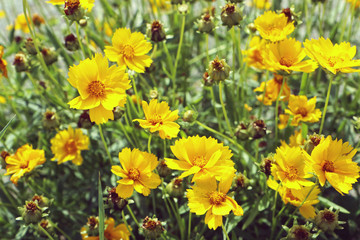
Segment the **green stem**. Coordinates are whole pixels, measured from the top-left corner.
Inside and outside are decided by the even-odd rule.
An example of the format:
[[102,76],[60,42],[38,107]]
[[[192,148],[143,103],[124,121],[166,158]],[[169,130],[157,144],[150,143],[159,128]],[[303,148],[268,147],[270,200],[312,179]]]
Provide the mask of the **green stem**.
[[222,83],[223,85],[222,81],[220,81],[219,86],[219,95],[220,101],[222,108],[226,123],[231,136],[235,135],[234,134],[228,118],[227,114],[223,100],[222,91]]
[[134,91],[135,93],[137,105],[137,115],[139,116],[141,112],[140,106],[139,102],[140,104],[141,99],[138,94],[135,81],[135,76],[132,76],[131,79],[133,86]]
[[213,103],[215,114],[217,118],[219,130],[220,132],[224,131],[222,129],[221,121],[222,122],[220,118],[219,114],[216,107],[216,102],[215,95],[213,90],[213,86],[211,86],[209,87],[211,95],[213,102]]
[[134,142],[132,140],[129,135],[128,135],[126,130],[122,122],[121,121],[120,119],[119,124],[121,129],[123,134],[124,134],[129,143],[131,144],[134,149],[135,147]]
[[266,95],[267,83],[269,75],[269,71],[267,69],[265,76],[265,85],[261,101],[260,100],[260,105],[258,113],[258,119],[261,119],[262,114],[262,110],[263,108]]
[[325,120],[326,113],[328,105],[331,89],[333,79],[335,78],[335,75],[332,75],[330,78],[330,82],[328,88],[325,104],[323,112],[323,115],[321,121],[320,129],[319,131],[319,135],[321,135],[323,128]]
[[105,148],[105,150],[109,159],[111,165],[113,165],[112,159],[109,151],[108,148],[107,144],[104,137],[103,132],[101,125],[102,124],[97,125],[99,126],[99,131],[103,144]]
[[283,77],[283,79],[281,87],[278,95],[276,100],[275,111],[275,144],[277,144],[278,138],[278,112],[279,102],[283,89],[285,83],[287,79],[287,77]]
[[192,239],[190,238],[191,236],[191,226],[192,214],[193,213],[189,212],[189,216],[188,227],[188,234],[187,239]]
[[207,61],[206,65],[208,65],[210,63],[209,52],[209,34],[205,34],[206,42],[206,57]]
[[140,226],[139,223],[136,218],[133,212],[129,206],[128,204],[127,207],[127,208],[132,218],[138,227]]
[[127,229],[130,233],[133,239],[136,240],[136,238],[129,226],[126,220],[125,215],[123,210],[122,212],[122,217],[124,222]]
[[322,11],[319,22],[319,30],[320,36],[323,36],[323,32],[322,28],[323,30],[323,25],[324,17],[326,6],[326,1],[320,5],[322,5]]
[[348,41],[350,40],[352,28],[353,23],[354,19],[355,7],[356,4],[354,3],[352,4],[351,13],[351,20],[348,33],[347,40]]
[[54,239],[41,225],[38,225],[39,229],[51,240],[55,240]]
[[231,240],[230,239],[226,231],[224,224],[222,224],[222,227],[223,233],[226,237],[227,240]]
[[170,69],[171,74],[174,70],[173,69],[172,61],[172,58],[167,47],[166,41],[163,41],[163,47],[167,58],[167,62],[169,63],[167,63]]
[[272,240],[274,233],[275,233],[276,223],[277,218],[275,216],[277,201],[278,190],[280,186],[280,184],[278,184],[278,186],[275,192],[274,200],[274,204],[272,214],[272,224],[271,231],[270,240]]
[[148,146],[147,144],[148,148],[148,153],[152,154],[151,153],[151,144],[152,134],[150,133],[148,140]]

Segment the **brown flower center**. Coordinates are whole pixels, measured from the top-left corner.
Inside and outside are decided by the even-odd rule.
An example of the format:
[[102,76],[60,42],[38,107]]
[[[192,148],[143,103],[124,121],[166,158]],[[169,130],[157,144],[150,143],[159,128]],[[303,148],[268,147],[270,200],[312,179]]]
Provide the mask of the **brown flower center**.
[[218,59],[214,59],[212,62],[212,67],[217,71],[222,71],[224,67],[223,63],[219,60]]
[[134,181],[139,179],[140,178],[140,174],[139,170],[135,168],[130,168],[132,169],[129,169],[128,173],[128,177],[133,180],[134,180]]
[[335,168],[334,167],[334,163],[330,161],[328,161],[326,160],[322,167],[322,170],[328,172],[334,172]]
[[26,209],[29,211],[33,211],[32,212],[36,211],[38,207],[37,207],[36,203],[32,202],[28,202],[26,205]]
[[163,124],[162,118],[159,114],[155,114],[153,115],[152,115],[150,119],[148,121],[153,125],[155,125],[159,123],[159,124]]
[[218,205],[225,201],[226,199],[226,194],[216,191],[215,191],[211,193],[209,197],[210,203],[213,205]]
[[29,163],[28,161],[21,161],[19,165],[20,167],[20,168],[24,169],[28,167]]
[[66,153],[69,154],[73,154],[77,152],[77,148],[76,143],[73,139],[70,140],[65,143],[65,144],[64,148]]
[[308,235],[310,235],[308,231],[305,229],[299,228],[294,231],[295,239],[301,240],[305,240],[309,239],[310,236]]
[[207,161],[204,157],[205,156],[199,156],[195,157],[192,161],[193,165],[197,166],[201,168],[202,168],[206,165]]
[[330,211],[325,211],[323,215],[323,219],[329,223],[331,223],[335,221],[336,219],[336,214]]
[[286,197],[289,198],[291,199],[289,200],[296,201],[300,201],[298,198],[293,195],[290,189],[286,189]]
[[298,172],[297,168],[296,168],[292,166],[288,166],[287,168],[286,166],[286,170],[285,174],[286,178],[290,179],[288,180],[293,180],[297,178],[298,176]]
[[287,57],[282,57],[279,62],[280,64],[287,67],[291,67],[292,66],[294,62],[293,59],[285,58]]
[[135,53],[133,47],[130,45],[127,44],[123,46],[123,48],[122,52],[125,57],[126,58],[131,59],[133,58]]
[[302,107],[301,107],[297,110],[296,114],[299,114],[303,117],[307,116],[308,113],[306,108]]
[[105,85],[99,81],[92,81],[88,86],[88,93],[93,96],[98,97],[100,97],[104,95],[105,93]]

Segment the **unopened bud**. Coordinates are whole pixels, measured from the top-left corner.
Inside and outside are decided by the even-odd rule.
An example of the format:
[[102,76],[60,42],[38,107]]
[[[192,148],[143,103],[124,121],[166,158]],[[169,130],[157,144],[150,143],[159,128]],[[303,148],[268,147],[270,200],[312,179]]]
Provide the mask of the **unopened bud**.
[[237,173],[235,177],[234,178],[233,183],[232,185],[235,191],[239,191],[243,189],[246,189],[249,185],[250,181],[249,180],[245,175],[241,173]]
[[[38,226],[40,229],[40,227],[50,234],[51,235],[55,234],[54,227],[48,220],[44,219],[43,219],[39,222]],[[38,229],[39,234],[43,237],[47,237],[47,235],[42,231],[44,230]]]
[[249,131],[249,135],[254,139],[258,139],[264,137],[266,134],[266,130],[267,128],[265,122],[262,120],[255,120],[251,125],[250,123]]
[[44,113],[43,118],[43,124],[44,128],[49,129],[47,130],[52,130],[58,128],[60,124],[59,120],[57,116],[56,112],[55,112],[48,110]]
[[221,60],[217,57],[212,61],[210,62],[208,72],[209,76],[213,81],[218,82],[223,81],[229,77],[231,69],[229,65],[226,63],[225,59],[221,59]]
[[289,240],[310,240],[311,238],[311,234],[308,228],[303,225],[294,225],[291,229],[290,227],[287,237],[284,239]]
[[128,203],[128,202],[126,199],[119,197],[117,193],[116,192],[116,188],[112,188],[108,190],[108,195],[106,201],[106,202],[110,209],[111,208],[117,211],[122,211]]
[[305,142],[304,149],[308,154],[312,154],[311,153],[313,150],[320,142],[323,137],[323,135],[320,135],[315,133],[313,134],[309,136],[308,135],[308,140]]
[[153,24],[148,24],[147,34],[150,39],[155,42],[160,42],[166,39],[166,34],[164,30],[163,25],[158,21],[156,20],[151,23]]
[[50,203],[49,199],[43,196],[39,195],[34,195],[32,199],[32,201],[37,203],[40,208],[49,207],[49,203]]
[[87,223],[86,224],[87,234],[90,236],[98,236],[99,234],[99,222],[98,217],[92,216],[91,215],[88,219]]
[[85,19],[80,19],[79,21],[79,25],[82,27],[86,27],[87,25],[87,20]]
[[334,232],[335,229],[340,229],[343,228],[339,226],[338,216],[339,210],[338,210],[335,212],[332,211],[328,209],[324,209],[324,210],[318,212],[314,220],[316,226],[324,232]]
[[166,191],[168,192],[171,197],[179,198],[183,197],[184,193],[183,179],[178,178],[174,178],[166,187]]
[[265,173],[266,177],[268,178],[271,174],[271,168],[273,163],[274,165],[275,161],[272,155],[271,155],[267,157],[262,159],[261,163],[260,164],[260,171],[264,173]]
[[150,99],[157,99],[159,96],[159,94],[157,90],[156,89],[152,89],[151,91],[150,89],[149,95]]
[[235,130],[235,136],[240,140],[246,140],[250,137],[249,136],[248,130],[249,124],[243,123],[243,122],[239,124]]
[[47,65],[49,66],[50,65],[57,61],[58,56],[56,52],[52,49],[47,48],[43,48],[41,51],[43,58],[46,64]]
[[43,18],[39,15],[35,13],[36,14],[33,14],[32,20],[35,26],[38,27],[42,24],[46,23],[45,22],[44,18]]
[[183,121],[187,122],[191,122],[190,123],[195,121],[197,116],[197,113],[193,110],[187,110],[183,115]]
[[241,10],[234,4],[230,3],[227,3],[222,9],[221,14],[221,18],[223,25],[228,26],[228,28],[239,25],[242,19],[243,19]]
[[115,121],[121,118],[125,112],[124,108],[118,106],[114,108],[113,111],[114,117],[114,121]]
[[66,16],[70,21],[74,21],[78,22],[82,19],[84,15],[84,11],[80,6],[80,0],[73,0],[71,1],[65,1],[65,3],[64,12]]
[[25,42],[25,47],[28,53],[32,55],[36,55],[37,53],[34,43],[32,38],[27,38]]
[[144,230],[144,234],[147,239],[157,239],[165,230],[160,221],[156,218],[149,218],[148,216],[143,220],[142,229]]
[[204,33],[208,33],[212,32],[215,27],[214,18],[209,14],[204,14],[198,22],[198,28],[199,32]]
[[157,168],[158,173],[160,177],[164,178],[171,174],[172,170],[169,168],[168,167],[164,159],[160,160],[158,165]]
[[22,217],[25,223],[27,224],[36,223],[40,222],[40,221],[42,217],[42,211],[36,202],[30,201],[28,202],[26,202],[26,204],[22,210],[23,210]]
[[74,51],[78,50],[80,46],[79,47],[79,42],[77,38],[72,34],[70,34],[65,37],[65,45],[66,49],[70,51]]
[[254,23],[249,23],[247,26],[247,28],[251,31],[249,32],[255,33],[257,31],[256,27]]
[[17,72],[21,72],[26,71],[29,69],[29,66],[27,58],[25,54],[21,52],[20,52],[15,55],[15,56],[13,64],[14,65]]
[[89,110],[84,110],[82,114],[80,116],[78,122],[78,124],[77,124],[79,128],[89,129],[96,123],[92,122],[91,123],[90,117],[88,111]]

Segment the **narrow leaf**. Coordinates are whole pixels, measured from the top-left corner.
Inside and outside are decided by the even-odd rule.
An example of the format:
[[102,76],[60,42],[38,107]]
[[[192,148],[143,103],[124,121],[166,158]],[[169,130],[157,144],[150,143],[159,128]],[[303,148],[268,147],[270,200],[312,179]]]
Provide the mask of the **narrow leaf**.
[[105,215],[103,201],[103,197],[101,183],[100,173],[99,172],[98,190],[98,196],[99,214],[99,236],[100,240],[104,240],[104,236],[105,220]]
[[10,124],[15,117],[17,115],[14,115],[2,130],[1,129],[0,136],[0,140],[2,138]]

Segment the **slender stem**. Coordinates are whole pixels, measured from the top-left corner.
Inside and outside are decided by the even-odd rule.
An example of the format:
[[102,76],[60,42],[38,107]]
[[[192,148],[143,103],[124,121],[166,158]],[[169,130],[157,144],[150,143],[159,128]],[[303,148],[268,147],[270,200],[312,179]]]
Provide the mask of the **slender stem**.
[[87,55],[81,40],[81,36],[79,30],[79,23],[77,22],[75,22],[76,28],[76,32],[79,44],[84,56],[85,59],[87,56]]
[[323,36],[323,25],[324,17],[326,6],[326,1],[320,5],[322,5],[322,11],[319,22],[319,30],[320,36]]
[[332,75],[330,78],[330,82],[328,88],[325,104],[323,112],[323,116],[322,116],[320,128],[319,132],[319,136],[322,132],[325,120],[326,113],[329,100],[331,90],[332,82],[335,77],[335,75]]
[[101,125],[102,124],[97,125],[99,126],[99,132],[103,143],[105,148],[105,150],[109,159],[111,165],[113,165],[112,159],[109,151],[108,148],[107,144],[104,137],[103,132]]
[[272,239],[275,232],[274,231],[276,226],[276,222],[277,218],[275,216],[277,201],[278,190],[280,186],[280,184],[278,184],[278,186],[275,192],[274,200],[274,204],[272,214],[272,224],[271,231],[270,240]]
[[148,153],[152,154],[151,153],[151,144],[152,134],[150,133],[148,140],[148,146],[147,144],[148,149]]
[[136,238],[133,233],[128,224],[125,217],[124,211],[122,211],[122,217],[124,222],[127,229],[130,233],[133,239],[136,240]]
[[127,208],[131,216],[138,227],[139,227],[139,223],[136,218],[133,212],[129,206],[128,204],[127,207]]
[[267,69],[265,76],[265,85],[263,93],[260,103],[260,107],[258,113],[258,119],[260,119],[262,115],[262,109],[264,105],[266,95],[267,83],[269,75],[269,71]]
[[205,64],[209,64],[210,63],[209,52],[209,34],[205,34],[206,42],[206,55],[207,63]]
[[55,240],[54,239],[41,225],[38,225],[39,229],[51,240]]
[[[234,25],[231,29],[231,35],[233,43],[232,50],[232,65],[233,63],[232,70],[232,81],[233,91],[237,90],[236,89],[235,82],[235,77],[236,61],[236,40],[235,33],[235,29]],[[240,65],[240,62],[239,63]]]
[[137,105],[137,115],[139,115],[141,113],[140,104],[139,104],[141,100],[141,99],[138,94],[135,81],[135,76],[132,76],[131,79],[133,86],[134,91],[135,93]]
[[283,77],[283,79],[281,87],[278,95],[276,100],[275,111],[275,144],[277,144],[278,136],[278,112],[279,102],[283,89],[285,83],[287,79],[287,77]]
[[212,86],[209,87],[211,95],[213,102],[213,103],[215,114],[217,118],[219,130],[220,132],[224,131],[222,129],[221,121],[222,122],[220,118],[219,114],[216,107],[216,101],[214,93],[213,88]]
[[163,157],[164,159],[167,155],[167,148],[166,139],[163,140],[164,144]]
[[231,136],[235,135],[234,134],[228,118],[227,114],[223,100],[222,91],[222,83],[223,85],[222,81],[220,81],[219,86],[219,95],[220,101],[222,108],[226,123]]
[[166,41],[163,41],[163,46],[167,59],[168,65],[172,74],[173,70],[174,72],[172,62],[172,58],[167,47]]
[[128,135],[126,130],[122,122],[121,121],[120,119],[119,123],[120,127],[122,131],[122,132],[125,136],[128,141],[132,146],[133,147],[135,148],[134,142],[132,140],[129,135]]
[[227,240],[231,240],[230,239],[226,231],[224,224],[222,224],[222,227],[223,233],[226,237]]
[[348,41],[350,40],[352,28],[353,23],[354,19],[355,7],[356,3],[354,3],[352,4],[351,13],[351,20],[348,33],[347,40]]
[[191,226],[192,214],[193,213],[189,212],[189,216],[188,227],[188,234],[187,239],[192,239],[190,238],[191,236]]

